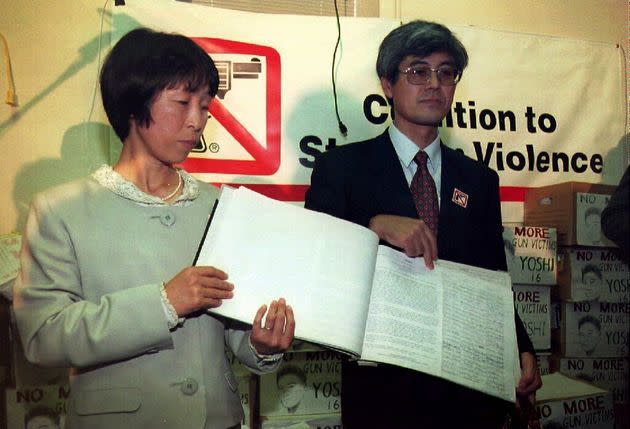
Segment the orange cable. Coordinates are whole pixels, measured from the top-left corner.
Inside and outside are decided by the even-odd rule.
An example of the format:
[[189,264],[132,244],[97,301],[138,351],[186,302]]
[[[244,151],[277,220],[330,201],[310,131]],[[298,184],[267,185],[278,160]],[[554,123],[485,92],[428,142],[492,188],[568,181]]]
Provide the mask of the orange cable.
[[9,51],[8,44],[4,36],[0,32],[0,39],[3,45],[3,55],[5,62],[5,66],[8,88],[5,103],[11,106],[17,106],[17,100],[13,78]]

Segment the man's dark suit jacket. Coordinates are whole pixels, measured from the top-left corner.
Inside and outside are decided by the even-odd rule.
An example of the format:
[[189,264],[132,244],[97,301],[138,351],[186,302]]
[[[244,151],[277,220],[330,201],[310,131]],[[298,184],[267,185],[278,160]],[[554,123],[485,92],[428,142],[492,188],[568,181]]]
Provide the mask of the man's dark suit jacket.
[[[342,414],[344,429],[445,427],[450,428],[486,428],[499,427],[510,406],[505,402],[428,375],[398,367],[381,364],[377,367],[360,366],[355,362],[345,361],[342,367]],[[381,213],[416,218],[417,214],[408,185],[387,131],[377,137],[363,142],[342,146],[318,156],[312,174],[310,187],[306,194],[305,206],[367,227],[371,218]],[[498,175],[491,169],[442,144],[441,196],[438,233],[438,258],[494,270],[507,270],[502,235]],[[517,316],[517,337],[520,351],[533,351],[533,347],[519,318]],[[467,195],[465,207],[452,201],[456,190]]]

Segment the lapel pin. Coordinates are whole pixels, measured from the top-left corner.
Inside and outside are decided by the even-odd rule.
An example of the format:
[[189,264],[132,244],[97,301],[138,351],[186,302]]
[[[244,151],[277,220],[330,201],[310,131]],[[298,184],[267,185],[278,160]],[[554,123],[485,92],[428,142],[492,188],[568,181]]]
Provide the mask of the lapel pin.
[[468,200],[468,194],[465,193],[456,188],[455,188],[453,193],[452,200],[455,203],[464,208],[468,207],[467,206]]

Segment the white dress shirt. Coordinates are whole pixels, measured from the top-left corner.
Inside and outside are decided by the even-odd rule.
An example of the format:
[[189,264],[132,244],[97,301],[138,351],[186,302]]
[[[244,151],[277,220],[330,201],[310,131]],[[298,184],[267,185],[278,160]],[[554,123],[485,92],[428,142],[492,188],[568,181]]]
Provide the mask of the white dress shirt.
[[[392,124],[388,130],[389,135],[399,160],[406,179],[409,186],[413,177],[417,170],[417,165],[414,158],[419,150],[418,146]],[[427,167],[429,172],[434,180],[438,197],[438,206],[440,203],[441,170],[441,155],[440,140],[439,133],[435,140],[428,145],[424,150],[428,154]]]

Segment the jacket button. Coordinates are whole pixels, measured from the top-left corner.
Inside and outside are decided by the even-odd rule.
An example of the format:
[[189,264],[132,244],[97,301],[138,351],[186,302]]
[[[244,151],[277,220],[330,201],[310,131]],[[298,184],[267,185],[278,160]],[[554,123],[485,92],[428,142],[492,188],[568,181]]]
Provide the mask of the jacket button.
[[160,221],[163,225],[168,227],[172,226],[175,222],[176,218],[175,219],[175,215],[172,211],[168,210],[161,214],[160,217]]
[[190,396],[195,394],[198,389],[198,383],[195,379],[189,378],[187,378],[182,381],[181,386],[181,392],[185,395],[186,395]]

